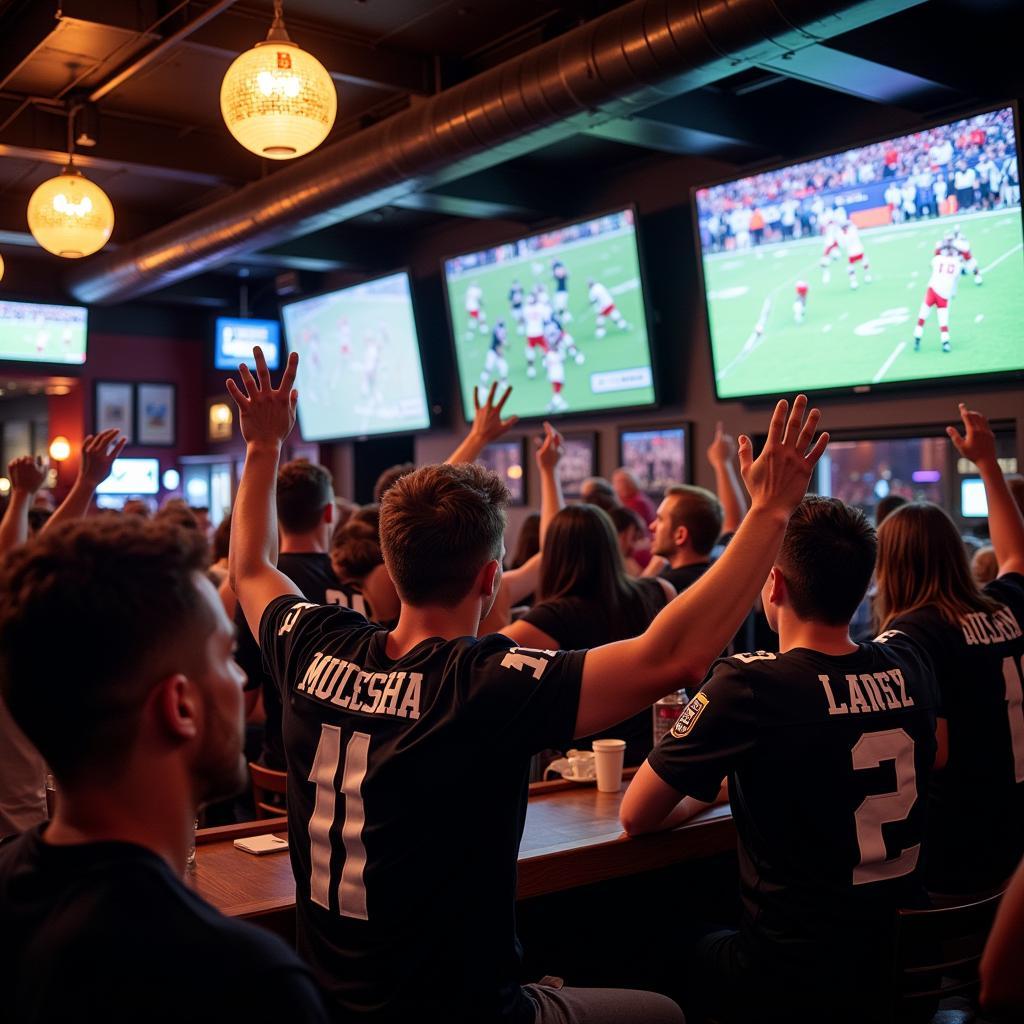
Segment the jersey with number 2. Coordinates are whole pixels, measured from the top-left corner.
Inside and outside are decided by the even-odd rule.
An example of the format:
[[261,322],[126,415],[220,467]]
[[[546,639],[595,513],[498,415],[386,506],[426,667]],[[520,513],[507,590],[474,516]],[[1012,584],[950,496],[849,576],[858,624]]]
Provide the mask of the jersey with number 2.
[[524,650],[502,636],[423,641],[398,660],[386,655],[387,633],[349,610],[313,605],[285,596],[268,605],[261,624],[261,648],[282,693],[284,741],[288,757],[288,808],[290,852],[297,885],[298,948],[340,1008],[365,1021],[436,1020],[532,1023],[535,1009],[519,988],[519,948],[515,934],[516,861],[525,818],[529,755],[545,747],[564,748],[574,734],[584,653]]
[[743,913],[741,930],[754,949],[782,969],[807,970],[820,956],[836,962],[836,943],[847,949],[875,941],[874,932],[901,907],[922,901],[921,862],[929,774],[935,757],[935,687],[930,664],[916,643],[899,633],[885,643],[862,644],[850,655],[832,656],[800,648],[781,654],[738,654],[718,662],[707,682],[650,757],[650,765],[663,780],[683,794],[713,800],[723,777],[729,778],[732,809],[738,833]]

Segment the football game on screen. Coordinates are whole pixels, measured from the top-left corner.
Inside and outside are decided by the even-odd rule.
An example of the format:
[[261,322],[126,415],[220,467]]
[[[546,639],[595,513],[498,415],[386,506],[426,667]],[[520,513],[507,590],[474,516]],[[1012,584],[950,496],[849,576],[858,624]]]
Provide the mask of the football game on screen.
[[1024,242],[1013,110],[1003,108],[934,128],[696,191],[696,202],[716,385],[719,397],[726,398],[1008,372],[1024,368],[1019,326],[1024,318]]
[[302,438],[311,441],[429,428],[430,423],[408,277],[404,272],[283,306],[282,314],[289,346],[300,355],[296,386],[299,394],[298,415]]
[[76,364],[84,364],[86,357],[87,327],[87,310],[83,307],[4,301],[0,301],[0,360],[8,360]]
[[450,309],[464,409],[468,419],[473,418],[473,389],[485,392],[494,381],[515,388],[505,411],[528,417],[654,404],[655,399],[633,210],[629,209],[446,261],[445,268]]

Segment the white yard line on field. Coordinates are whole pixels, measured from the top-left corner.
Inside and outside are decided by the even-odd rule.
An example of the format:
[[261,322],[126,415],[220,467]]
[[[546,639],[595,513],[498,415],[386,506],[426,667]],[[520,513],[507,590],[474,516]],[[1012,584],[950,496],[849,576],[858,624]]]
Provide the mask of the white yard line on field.
[[900,341],[878,371],[876,373],[872,379],[872,383],[879,383],[906,346],[906,341]]

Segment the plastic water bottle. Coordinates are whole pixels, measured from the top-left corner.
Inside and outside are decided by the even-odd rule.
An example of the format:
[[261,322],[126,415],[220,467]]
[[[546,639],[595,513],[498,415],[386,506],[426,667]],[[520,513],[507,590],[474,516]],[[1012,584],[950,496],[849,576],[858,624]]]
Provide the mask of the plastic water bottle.
[[664,735],[670,731],[689,701],[688,694],[684,688],[678,691],[667,695],[659,700],[652,706],[653,720],[653,738],[655,746]]

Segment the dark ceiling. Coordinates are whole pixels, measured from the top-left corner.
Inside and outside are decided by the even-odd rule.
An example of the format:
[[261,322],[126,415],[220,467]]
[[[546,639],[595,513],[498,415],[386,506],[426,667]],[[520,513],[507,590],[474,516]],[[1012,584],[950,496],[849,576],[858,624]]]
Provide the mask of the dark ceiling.
[[[1014,0],[876,0],[872,21],[842,35],[685,91],[627,118],[607,119],[579,133],[439,187],[410,192],[395,202],[269,249],[251,252],[151,295],[147,301],[225,307],[237,302],[239,273],[267,281],[285,271],[299,272],[304,287],[316,288],[328,272],[377,270],[399,261],[410,237],[458,219],[500,218],[533,224],[583,211],[596,173],[605,176],[642,161],[709,156],[738,166],[819,150],[1023,93]],[[270,0],[221,3],[165,0],[0,0],[0,250],[8,265],[5,292],[47,298],[61,295],[66,264],[38,249],[27,230],[24,211],[31,191],[65,163],[66,106],[85,102],[83,125],[96,141],[75,157],[86,173],[108,192],[117,213],[110,251],[282,169],[282,164],[252,156],[231,138],[221,119],[218,100],[221,78],[234,57],[264,37],[272,15]],[[285,18],[293,39],[323,61],[338,87],[338,117],[328,145],[623,5],[612,0],[286,0]],[[146,55],[215,8],[224,8],[149,61]],[[725,0],[703,0],[703,6],[724,6]]]

